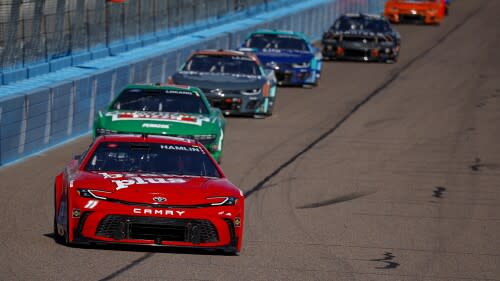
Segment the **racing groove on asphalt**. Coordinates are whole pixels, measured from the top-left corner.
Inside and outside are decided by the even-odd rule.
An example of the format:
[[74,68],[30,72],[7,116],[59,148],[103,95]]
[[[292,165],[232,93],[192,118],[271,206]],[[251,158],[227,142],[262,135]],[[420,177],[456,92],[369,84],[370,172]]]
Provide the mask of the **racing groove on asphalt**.
[[[500,93],[498,61],[494,56],[485,60],[481,54],[497,54],[498,39],[482,37],[481,29],[494,30],[499,23],[495,16],[499,6],[495,1],[475,1],[455,0],[450,15],[440,27],[398,26],[404,40],[401,61],[393,65],[327,62],[320,87],[314,90],[287,88],[280,89],[275,116],[265,120],[229,118],[223,168],[229,178],[244,190],[247,198],[244,249],[239,257],[228,257],[206,252],[137,247],[71,248],[56,244],[50,237],[52,215],[51,180],[73,154],[83,151],[90,139],[85,138],[15,165],[0,170],[1,187],[10,187],[0,199],[2,229],[2,248],[0,276],[2,280],[36,279],[69,280],[225,280],[497,280],[500,274],[498,270],[500,245],[495,237],[500,229],[498,181],[498,150],[494,148],[500,137],[494,129],[499,120],[496,88]],[[487,47],[481,52],[473,53],[476,44]],[[452,59],[458,56],[468,64],[461,65]],[[476,38],[472,43],[463,39]],[[430,86],[418,82],[427,80]]]
[[245,198],[250,197],[253,193],[257,192],[263,188],[265,188],[265,184],[267,183],[284,169],[297,160],[301,156],[310,150],[320,142],[333,133],[354,114],[374,97],[379,94],[396,80],[400,75],[403,72],[412,66],[417,61],[421,59],[438,46],[452,34],[465,24],[480,11],[484,7],[482,5],[467,16],[465,21],[459,23],[445,34],[433,45],[420,53],[405,64],[402,68],[386,81],[374,90],[359,103],[354,106],[351,111],[331,128],[309,144],[303,149],[293,156],[287,161],[282,164],[275,170],[254,186],[249,190],[245,192]]

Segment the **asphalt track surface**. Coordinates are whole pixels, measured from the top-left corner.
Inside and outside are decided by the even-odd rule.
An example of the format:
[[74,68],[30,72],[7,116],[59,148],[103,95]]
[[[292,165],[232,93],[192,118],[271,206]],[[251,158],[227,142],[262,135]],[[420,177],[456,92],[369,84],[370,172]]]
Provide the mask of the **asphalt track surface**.
[[275,114],[267,119],[229,118],[224,153],[223,168],[230,179],[246,192],[246,211],[244,247],[239,256],[223,256],[211,252],[144,247],[66,247],[55,243],[52,237],[53,195],[52,186],[53,178],[73,155],[83,151],[91,137],[82,138],[19,163],[0,169],[1,280],[419,280],[500,280],[500,58],[498,48],[500,44],[500,0],[454,0],[449,17],[439,26],[399,25],[403,43],[400,61],[394,64],[327,62],[320,86],[315,89],[279,88]]

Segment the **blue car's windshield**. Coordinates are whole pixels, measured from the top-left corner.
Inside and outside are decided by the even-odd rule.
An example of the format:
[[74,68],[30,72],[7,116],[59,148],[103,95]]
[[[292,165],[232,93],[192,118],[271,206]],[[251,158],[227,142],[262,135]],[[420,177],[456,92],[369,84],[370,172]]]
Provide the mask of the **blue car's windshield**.
[[265,49],[283,49],[288,50],[309,51],[307,42],[301,38],[296,37],[288,35],[272,34],[253,34],[245,41],[244,46],[248,48]]
[[194,55],[187,61],[182,70],[185,71],[205,72],[214,73],[231,74],[252,75],[261,75],[259,65],[255,61],[248,57],[244,56],[215,55],[214,55],[198,54]]

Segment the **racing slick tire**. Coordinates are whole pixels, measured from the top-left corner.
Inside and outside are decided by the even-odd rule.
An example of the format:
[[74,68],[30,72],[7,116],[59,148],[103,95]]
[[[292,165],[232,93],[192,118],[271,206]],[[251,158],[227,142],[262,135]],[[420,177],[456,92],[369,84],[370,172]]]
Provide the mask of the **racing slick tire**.
[[69,238],[69,234],[68,236],[69,231],[68,229],[68,225],[67,225],[65,230],[64,235],[60,235],[58,229],[57,223],[56,200],[57,200],[56,196],[56,189],[54,185],[54,219],[53,223],[54,233],[54,239],[57,243],[68,246],[69,244],[70,246]]
[[239,254],[238,250],[236,248],[232,247],[227,247],[229,248],[220,249],[216,250],[217,253],[221,255],[228,256],[238,256]]
[[274,100],[270,101],[270,98],[268,97],[267,96],[266,100],[268,103],[268,105],[265,112],[257,112],[253,114],[253,118],[256,119],[263,119],[267,117],[272,115],[272,113],[274,106]]
[[398,60],[398,56],[395,56],[397,57],[387,59],[383,61],[384,63],[389,64],[393,64],[397,62]]

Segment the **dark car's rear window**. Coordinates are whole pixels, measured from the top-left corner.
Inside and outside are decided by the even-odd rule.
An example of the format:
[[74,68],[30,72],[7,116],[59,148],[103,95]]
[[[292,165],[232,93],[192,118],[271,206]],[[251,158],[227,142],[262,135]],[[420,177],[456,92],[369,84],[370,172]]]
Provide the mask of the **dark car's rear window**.
[[210,177],[221,177],[215,165],[202,148],[196,145],[191,146],[151,143],[102,142],[90,158],[85,167],[85,171],[114,172],[147,173],[157,173],[173,175],[201,176]]
[[331,28],[333,30],[343,31],[356,30],[362,30],[376,32],[389,32],[391,29],[389,24],[386,20],[382,19],[369,18],[360,16],[361,17],[349,17],[345,16],[338,19]]
[[111,109],[116,110],[148,111],[153,112],[176,112],[185,113],[208,114],[208,110],[206,106],[203,102],[199,94],[186,90],[172,90],[150,89],[145,90],[141,89],[128,89],[123,92],[120,95],[111,106]]

